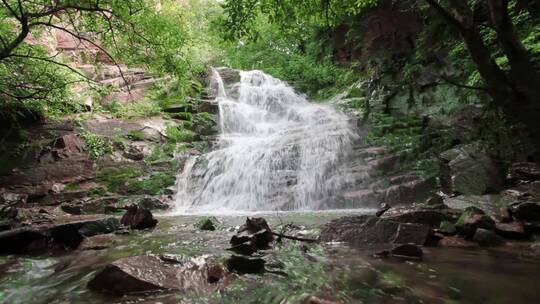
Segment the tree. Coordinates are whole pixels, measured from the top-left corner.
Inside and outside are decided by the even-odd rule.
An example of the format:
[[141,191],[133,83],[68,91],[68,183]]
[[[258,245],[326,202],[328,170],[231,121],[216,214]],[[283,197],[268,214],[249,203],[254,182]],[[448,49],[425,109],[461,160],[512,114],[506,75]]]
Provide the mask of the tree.
[[[459,32],[475,65],[484,82],[486,90],[497,106],[501,107],[511,117],[525,125],[533,138],[540,139],[540,78],[540,71],[536,63],[532,60],[531,55],[519,39],[509,13],[509,0],[488,0],[471,5],[465,0],[448,1],[446,5],[436,0],[425,0],[428,4],[436,10],[447,23]],[[496,33],[496,37],[501,49],[506,56],[510,67],[508,71],[504,71],[495,61],[492,49],[486,45],[481,35],[480,28],[485,25],[490,26]],[[483,18],[482,11],[487,11],[489,17]],[[537,149],[540,153],[540,142],[536,140]]]
[[[484,89],[492,98],[495,104],[503,109],[508,116],[525,125],[533,138],[540,138],[540,78],[540,71],[537,63],[532,58],[531,52],[524,47],[516,32],[516,28],[510,14],[510,7],[517,4],[513,0],[488,0],[484,1],[468,0],[411,0],[411,9],[421,10],[426,6],[438,12],[445,22],[459,33],[483,81]],[[273,1],[269,0],[228,0],[225,4],[225,10],[229,19],[230,37],[238,37],[249,33],[249,25],[257,14],[266,14],[275,22],[293,28],[304,22],[312,24],[325,24],[330,27],[340,24],[348,16],[357,15],[364,10],[377,5],[395,3],[389,0],[364,1],[360,0],[335,1],[327,0]],[[494,32],[498,46],[487,45],[482,30],[486,28]],[[507,58],[509,69],[502,69],[494,59],[497,52],[502,54]],[[536,140],[537,149],[540,154],[540,140]]]

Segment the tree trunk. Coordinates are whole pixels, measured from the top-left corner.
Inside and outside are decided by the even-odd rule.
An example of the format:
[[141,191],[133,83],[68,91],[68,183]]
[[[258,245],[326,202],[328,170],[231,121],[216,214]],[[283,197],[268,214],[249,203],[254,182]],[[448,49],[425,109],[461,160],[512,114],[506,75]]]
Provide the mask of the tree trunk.
[[497,38],[507,57],[510,65],[510,76],[519,95],[526,99],[526,102],[540,103],[540,72],[534,64],[529,53],[525,48],[517,36],[514,26],[508,12],[508,0],[488,0],[488,5],[490,13],[490,19],[497,33]]

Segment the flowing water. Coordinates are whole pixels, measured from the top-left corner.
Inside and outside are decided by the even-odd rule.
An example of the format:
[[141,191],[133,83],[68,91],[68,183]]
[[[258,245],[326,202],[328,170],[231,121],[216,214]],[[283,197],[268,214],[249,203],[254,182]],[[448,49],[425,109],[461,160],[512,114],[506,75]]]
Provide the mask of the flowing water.
[[352,152],[353,143],[358,139],[348,117],[327,105],[311,103],[282,81],[260,71],[242,71],[238,82],[225,84],[218,71],[214,69],[212,80],[217,95],[215,100],[219,105],[220,136],[215,150],[190,160],[179,179],[176,206],[177,213],[221,213],[245,211],[300,210],[317,210],[326,208],[328,201],[348,181],[337,170]]

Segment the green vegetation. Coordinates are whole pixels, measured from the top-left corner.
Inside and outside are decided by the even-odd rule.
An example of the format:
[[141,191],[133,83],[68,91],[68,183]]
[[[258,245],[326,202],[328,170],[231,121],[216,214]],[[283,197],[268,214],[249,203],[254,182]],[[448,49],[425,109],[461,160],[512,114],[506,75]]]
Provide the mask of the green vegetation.
[[112,153],[114,152],[114,148],[112,142],[106,138],[90,132],[85,131],[80,134],[85,143],[84,150],[91,157],[96,159]]
[[99,171],[96,177],[97,181],[104,183],[108,191],[113,192],[118,192],[121,188],[126,186],[128,182],[141,176],[143,173],[139,168],[126,166],[122,168],[106,168]]

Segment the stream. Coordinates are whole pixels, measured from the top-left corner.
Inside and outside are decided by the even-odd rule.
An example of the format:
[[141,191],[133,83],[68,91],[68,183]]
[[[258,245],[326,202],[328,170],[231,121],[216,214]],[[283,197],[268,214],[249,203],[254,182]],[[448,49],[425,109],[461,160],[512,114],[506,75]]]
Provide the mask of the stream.
[[[351,248],[342,244],[327,244],[322,247],[307,251],[308,256],[304,256],[297,248],[303,244],[285,242],[275,253],[275,261],[290,275],[286,277],[269,273],[261,276],[244,276],[216,298],[208,298],[209,295],[183,295],[163,293],[151,296],[133,296],[121,298],[111,298],[89,291],[85,286],[93,276],[108,263],[123,257],[140,254],[155,253],[179,254],[195,257],[207,254],[219,257],[231,255],[225,249],[236,228],[246,219],[243,215],[218,217],[219,225],[217,231],[201,231],[193,226],[200,216],[161,216],[157,229],[118,236],[116,245],[104,250],[77,251],[61,256],[5,256],[0,258],[0,264],[8,263],[12,265],[0,273],[0,303],[179,303],[294,303],[309,294],[324,297],[338,297],[348,303],[411,303],[422,301],[426,303],[538,303],[537,281],[530,279],[540,272],[540,261],[493,249],[430,248],[425,260],[421,262],[388,262],[371,257],[369,252]],[[343,211],[328,211],[324,212],[295,212],[258,214],[265,217],[274,228],[285,222],[301,226],[303,232],[309,235],[316,232],[318,226],[334,218],[344,215]],[[347,210],[347,215],[360,213]],[[410,294],[408,298],[403,298],[403,293]]]

